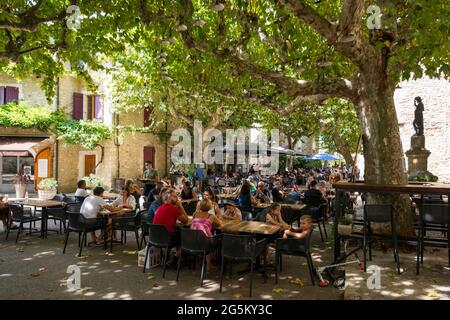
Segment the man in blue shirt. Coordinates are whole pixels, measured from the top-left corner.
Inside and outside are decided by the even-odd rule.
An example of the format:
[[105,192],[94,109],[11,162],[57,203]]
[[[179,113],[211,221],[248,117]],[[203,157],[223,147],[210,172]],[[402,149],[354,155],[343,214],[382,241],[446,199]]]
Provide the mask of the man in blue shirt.
[[155,196],[156,199],[152,202],[149,208],[147,218],[147,223],[153,223],[153,220],[157,209],[163,204],[162,199],[162,195],[170,188],[168,187],[164,187],[162,188],[161,189],[159,195]]

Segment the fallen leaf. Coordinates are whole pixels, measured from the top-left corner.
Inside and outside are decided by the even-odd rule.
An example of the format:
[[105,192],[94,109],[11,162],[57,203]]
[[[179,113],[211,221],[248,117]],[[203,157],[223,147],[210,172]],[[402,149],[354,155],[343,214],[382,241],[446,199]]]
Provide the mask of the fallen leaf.
[[293,279],[289,282],[292,284],[298,285],[302,287],[304,286],[304,285],[301,279],[300,278],[297,278]]
[[81,288],[78,290],[76,291],[81,293],[87,291],[88,291],[92,289],[92,287],[83,287],[85,288]]
[[239,299],[243,298],[243,294],[241,293],[237,293],[233,295],[233,298],[238,299]]
[[40,276],[40,272],[38,271],[34,272],[32,272],[31,275],[32,277],[36,277]]
[[155,278],[155,276],[151,275],[149,275],[147,279],[151,280]]
[[282,288],[274,288],[273,287],[272,292],[276,293],[280,293],[284,291]]
[[440,297],[440,294],[433,290],[432,291],[428,291],[426,294],[426,296],[434,298],[439,297]]

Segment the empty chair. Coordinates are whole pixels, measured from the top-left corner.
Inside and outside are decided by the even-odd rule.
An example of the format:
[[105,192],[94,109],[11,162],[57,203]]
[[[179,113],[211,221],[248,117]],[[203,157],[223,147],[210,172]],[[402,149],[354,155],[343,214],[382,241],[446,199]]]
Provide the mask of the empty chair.
[[[143,240],[145,242],[144,232],[142,220],[142,214],[146,212],[146,209],[141,211],[137,211],[132,214],[124,216],[112,217],[112,231],[114,234],[115,230],[119,230],[123,233],[129,231],[134,232],[138,249],[140,250],[142,245]],[[113,242],[113,237],[111,237],[110,242],[110,252],[112,252]],[[139,242],[139,230],[141,230],[143,234],[142,236],[142,241]],[[123,238],[121,235],[121,244],[123,244]]]
[[191,201],[182,203],[183,207],[185,210],[187,214],[187,215],[192,216],[196,210],[197,205],[198,201],[199,200],[193,200]]
[[230,276],[231,274],[231,262],[250,262],[250,298],[252,295],[252,288],[254,268],[256,262],[263,252],[266,246],[266,241],[265,239],[257,241],[250,235],[245,235],[223,234],[222,243],[222,260],[220,278],[220,292],[222,292],[223,277],[226,260],[230,262]]
[[24,208],[18,205],[10,204],[9,207],[11,211],[11,219],[9,219],[9,222],[7,228],[6,236],[6,240],[8,239],[9,233],[11,229],[11,226],[13,222],[18,222],[19,226],[17,230],[17,233],[15,242],[17,243],[24,224],[29,224],[29,231],[31,235],[31,227],[33,222],[42,220],[41,219],[41,217],[35,216],[32,215],[30,210],[24,210]]
[[[46,211],[47,217],[47,219],[50,219],[59,220],[60,223],[59,228],[59,233],[62,233],[62,231],[66,232],[66,219],[67,221],[66,205],[62,205],[60,206],[52,207],[48,207]],[[58,195],[52,200],[59,201],[64,201],[67,199],[63,196]]]
[[203,283],[206,255],[218,249],[220,245],[220,241],[221,235],[216,235],[212,237],[207,237],[202,230],[193,230],[185,228],[181,228],[181,249],[180,256],[178,260],[177,276],[176,281],[178,281],[179,277],[180,270],[182,257],[183,252],[193,255],[201,255],[202,257],[201,273],[200,280],[200,287]]
[[447,237],[448,261],[448,265],[450,268],[450,237],[448,236],[450,232],[450,206],[447,204],[422,204],[420,212],[418,241],[416,263],[416,273],[419,274],[419,270],[420,266],[419,259],[423,264],[423,256],[425,243],[424,240],[426,225],[429,224],[437,224],[446,225],[447,229]]
[[166,266],[167,259],[169,255],[171,247],[172,248],[180,245],[180,232],[172,232],[168,231],[164,225],[154,224],[148,224],[149,238],[148,244],[145,257],[144,266],[143,272],[145,273],[146,268],[145,267],[148,258],[150,246],[154,246],[165,250],[165,254],[163,260],[163,278],[165,278]]
[[312,285],[315,285],[314,277],[315,270],[314,268],[310,251],[310,243],[313,230],[312,228],[305,238],[295,239],[287,238],[289,239],[283,239],[281,238],[276,240],[276,264],[275,268],[276,272],[276,283],[278,283],[278,263],[280,267],[280,273],[282,270],[282,255],[290,255],[304,257],[307,259],[308,269],[311,279]]
[[[393,251],[394,259],[397,265],[397,273],[400,274],[400,263],[398,249],[398,243],[395,219],[392,206],[384,204],[366,204],[364,207],[363,241],[364,263],[364,270],[366,273],[367,257],[367,249],[369,249],[369,260],[372,260],[372,248],[371,250],[372,242],[376,239],[383,239],[392,241],[393,247]],[[374,236],[372,232],[371,224],[372,222],[377,223],[390,223],[391,228],[392,232],[391,239],[381,236]]]
[[[68,225],[66,229],[64,245],[63,254],[65,253],[68,240],[70,232],[74,232],[78,233],[78,238],[79,252],[78,256],[81,256],[83,245],[86,245],[87,239],[87,233],[96,231],[97,230],[103,230],[106,236],[106,221],[105,217],[91,218],[88,219],[83,216],[77,208],[76,206],[69,206],[66,211],[68,216]],[[105,250],[106,248],[106,241],[105,243]]]
[[288,224],[292,226],[292,225],[296,221],[299,226],[299,219],[301,215],[301,212],[288,206],[282,206],[281,209],[282,219]]

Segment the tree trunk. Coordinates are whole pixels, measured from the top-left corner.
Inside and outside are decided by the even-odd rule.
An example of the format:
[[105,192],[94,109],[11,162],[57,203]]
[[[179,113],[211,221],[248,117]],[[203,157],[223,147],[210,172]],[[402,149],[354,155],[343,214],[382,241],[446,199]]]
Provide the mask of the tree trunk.
[[[365,166],[365,182],[372,184],[407,184],[407,177],[403,164],[403,153],[394,101],[394,88],[387,83],[387,76],[377,67],[362,74],[360,80],[360,93],[357,112],[363,131],[363,146]],[[395,195],[381,196],[377,194],[371,194],[368,198],[368,203],[388,203],[393,205],[396,219],[398,234],[402,236],[414,236],[414,218],[409,199],[406,195]]]
[[333,130],[332,133],[332,137],[336,147],[337,151],[343,156],[346,163],[347,168],[351,165],[353,164],[353,158],[351,152],[350,146],[347,145],[343,140],[337,131]]

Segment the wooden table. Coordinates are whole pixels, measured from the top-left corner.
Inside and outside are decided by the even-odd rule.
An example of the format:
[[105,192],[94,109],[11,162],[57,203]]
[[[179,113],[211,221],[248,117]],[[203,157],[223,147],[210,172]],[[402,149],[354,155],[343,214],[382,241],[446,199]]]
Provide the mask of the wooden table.
[[305,204],[291,204],[281,203],[281,206],[288,207],[289,207],[295,210],[300,210],[304,209],[307,205]]
[[121,215],[135,211],[131,209],[122,209],[119,211],[115,212],[111,212],[107,210],[103,210],[98,213],[101,215],[106,216],[110,217],[110,216],[114,217],[115,216]]
[[35,198],[31,198],[27,200],[23,199],[24,200],[18,200],[12,201],[15,203],[22,206],[30,206],[35,208],[38,207],[42,208],[41,221],[41,237],[46,239],[48,230],[47,229],[47,208],[52,207],[63,206],[66,204],[63,202],[51,200],[42,200]]
[[229,233],[243,233],[258,234],[271,235],[277,232],[281,228],[278,226],[272,225],[261,222],[255,221],[247,221],[225,220],[222,224],[222,231]]

